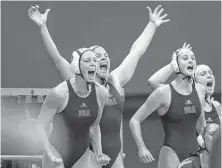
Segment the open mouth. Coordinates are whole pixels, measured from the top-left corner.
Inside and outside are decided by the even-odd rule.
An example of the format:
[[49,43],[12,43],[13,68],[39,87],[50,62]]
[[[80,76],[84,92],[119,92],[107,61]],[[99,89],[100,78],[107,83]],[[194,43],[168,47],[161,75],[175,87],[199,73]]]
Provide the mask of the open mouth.
[[207,87],[212,88],[213,84],[213,82],[212,81],[208,81],[206,85]]
[[194,66],[193,65],[189,65],[187,68],[188,70],[193,71],[194,70]]
[[90,70],[89,72],[88,70],[88,74],[90,77],[94,77],[95,75],[95,71],[94,70]]
[[107,63],[108,62],[102,62],[100,65],[100,69],[103,71],[107,71],[107,66],[108,68]]

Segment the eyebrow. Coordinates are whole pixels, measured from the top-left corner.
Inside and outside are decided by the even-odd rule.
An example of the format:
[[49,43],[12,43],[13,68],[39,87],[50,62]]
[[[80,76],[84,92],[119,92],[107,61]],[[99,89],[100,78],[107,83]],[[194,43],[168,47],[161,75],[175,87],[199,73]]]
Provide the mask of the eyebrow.
[[206,70],[199,70],[199,74],[200,74],[204,72],[206,72]]
[[184,57],[188,57],[188,55],[178,55],[183,58]]

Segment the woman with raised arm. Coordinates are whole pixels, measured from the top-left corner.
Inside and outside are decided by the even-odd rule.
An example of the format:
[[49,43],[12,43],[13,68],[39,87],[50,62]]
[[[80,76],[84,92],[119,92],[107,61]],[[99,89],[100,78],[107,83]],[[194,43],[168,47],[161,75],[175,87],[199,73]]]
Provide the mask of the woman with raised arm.
[[196,152],[198,148],[198,144],[196,138],[196,128],[199,134],[203,129],[205,125],[204,113],[203,109],[205,93],[204,88],[200,84],[192,85],[192,78],[196,64],[194,53],[188,48],[183,48],[173,57],[173,61],[175,65],[176,72],[178,73],[175,79],[169,84],[165,84],[153,91],[146,101],[133,116],[130,121],[130,128],[137,145],[138,149],[138,153],[140,160],[144,163],[148,163],[154,161],[153,156],[147,148],[143,140],[142,135],[140,123],[144,120],[149,116],[155,111],[161,118],[165,134],[164,143],[159,155],[158,168],[175,168],[179,165],[180,161],[184,160],[191,153]]
[[[101,140],[101,134],[99,124],[104,106],[108,100],[108,92],[103,86],[94,82],[97,62],[95,55],[90,49],[83,48],[73,52],[73,60],[71,64],[71,69],[75,72],[72,78],[61,83],[51,90],[51,91],[47,96],[44,102],[37,120],[37,129],[43,141],[45,152],[43,155],[43,168],[63,167],[68,168],[91,168],[89,160],[90,153],[89,152],[89,133],[90,127],[93,134],[91,138],[96,145],[95,151],[99,165],[102,166],[108,164],[110,158],[102,153]],[[49,138],[45,130],[46,126],[53,120],[53,127],[52,132],[49,133]]]
[[[219,125],[221,124],[221,105],[217,100],[216,102],[212,96],[214,92],[215,84],[215,78],[212,71],[209,66],[201,64],[201,65],[196,66],[194,74],[194,81],[204,86],[205,90],[205,100],[204,105],[205,119],[207,124],[211,123],[215,123]],[[165,66],[152,75],[148,80],[148,83],[150,87],[154,90],[159,87],[163,85],[166,81],[174,72],[174,62],[172,61],[171,63]],[[209,152],[203,149],[201,155],[200,155],[202,159],[201,160],[203,165],[208,165]],[[204,146],[203,141],[204,143],[202,135],[197,135],[198,137],[197,139],[200,146]],[[174,54],[183,48],[187,48],[191,49],[190,44],[188,44],[187,46],[185,42],[182,48],[177,50]]]
[[[100,46],[94,46],[90,47],[94,52],[98,60],[98,65],[96,73],[96,81],[105,86],[109,91],[110,95],[109,100],[104,109],[100,124],[101,129],[102,143],[103,152],[111,158],[110,163],[103,168],[123,168],[122,151],[123,144],[122,135],[122,121],[123,103],[120,96],[121,90],[129,81],[132,77],[136,68],[137,64],[139,60],[145,52],[151,41],[157,27],[158,27],[163,23],[169,22],[169,19],[163,20],[168,14],[161,16],[163,10],[159,5],[153,12],[148,6],[150,20],[143,32],[133,44],[129,53],[120,65],[119,67],[118,67],[110,73],[110,60],[108,55],[104,48]],[[31,19],[40,26],[41,32],[42,37],[45,45],[49,53],[49,57],[56,67],[62,79],[66,80],[70,78],[74,75],[73,74],[70,69],[70,65],[58,52],[55,45],[50,36],[46,26],[47,17],[49,10],[48,8],[44,14],[40,14],[38,11],[38,6],[34,6],[36,7],[32,7],[35,11],[34,15],[32,15]]]
[[[219,102],[214,100],[212,96],[214,92],[215,84],[215,78],[212,71],[209,66],[201,64],[201,65],[196,66],[194,74],[194,78],[195,82],[199,83],[204,86],[205,90],[205,101],[204,105],[205,117],[207,123],[212,123],[212,122],[220,125],[221,119],[221,106]],[[159,87],[163,85],[170,76],[175,72],[174,69],[174,65],[172,61],[171,63],[165,66],[152,75],[148,80],[148,83],[150,87],[154,90]],[[177,50],[176,52],[177,52],[183,48],[187,48],[192,49],[189,43],[187,46],[185,42],[182,48]],[[176,54],[175,52],[174,55]]]

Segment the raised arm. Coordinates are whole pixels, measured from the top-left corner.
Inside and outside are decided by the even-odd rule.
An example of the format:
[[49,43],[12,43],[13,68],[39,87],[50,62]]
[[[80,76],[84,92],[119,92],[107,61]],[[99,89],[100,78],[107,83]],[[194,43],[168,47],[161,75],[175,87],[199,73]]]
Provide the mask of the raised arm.
[[59,73],[62,80],[67,80],[73,77],[73,74],[71,70],[69,62],[61,56],[57,49],[57,48],[51,37],[49,33],[46,25],[48,13],[49,13],[50,9],[47,9],[44,14],[41,14],[38,10],[39,6],[35,5],[37,6],[33,6],[28,10],[28,14],[31,20],[33,20],[40,28],[41,35],[45,46],[49,54],[49,58],[52,62],[56,68]]
[[140,160],[144,163],[148,163],[154,161],[154,159],[151,154],[146,147],[142,137],[141,126],[141,122],[147,118],[149,116],[155,111],[160,108],[164,106],[164,102],[163,98],[167,97],[164,95],[163,88],[167,86],[165,84],[165,86],[158,88],[154,91],[151,94],[146,101],[133,116],[130,121],[129,123],[130,129],[131,131],[137,146],[139,152],[138,153]]
[[[148,85],[154,90],[159,87],[163,85],[164,85],[164,84],[171,75],[173,74],[174,70],[172,62],[168,64],[160,69],[155,73],[148,79]],[[187,48],[192,49],[189,44],[184,43],[182,48],[176,50],[178,51],[174,52],[172,57],[174,57],[174,56],[176,53],[177,52],[183,48]]]
[[148,80],[148,84],[152,89],[153,90],[157,89],[159,87],[163,86],[167,79],[172,75],[174,71],[171,65],[172,64],[167,64],[167,65],[163,67],[153,74]]
[[163,7],[161,10],[159,10],[161,6],[160,4],[154,11],[153,14],[150,8],[151,7],[147,7],[149,11],[149,16],[150,20],[149,22],[142,33],[133,44],[129,53],[120,65],[120,66],[115,69],[111,74],[111,76],[113,75],[118,77],[116,77],[117,79],[115,80],[118,80],[121,87],[123,87],[126,83],[130,82],[129,81],[132,77],[136,68],[137,64],[139,60],[145,52],[149,45],[152,39],[156,29],[159,26],[163,23],[169,22],[169,19],[165,20],[163,20],[167,15],[167,14],[160,16],[163,11]]

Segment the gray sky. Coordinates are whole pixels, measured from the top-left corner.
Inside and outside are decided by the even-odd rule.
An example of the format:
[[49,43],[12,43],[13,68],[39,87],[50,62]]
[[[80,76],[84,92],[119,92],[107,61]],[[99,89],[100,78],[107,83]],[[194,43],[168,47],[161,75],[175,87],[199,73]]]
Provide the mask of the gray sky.
[[117,67],[128,53],[132,44],[142,32],[148,22],[148,10],[145,8],[148,4],[153,10],[157,5],[162,4],[171,22],[161,25],[157,30],[149,47],[140,61],[133,77],[124,89],[127,94],[148,93],[152,91],[147,84],[147,79],[156,71],[171,61],[171,56],[174,50],[180,47],[186,41],[192,45],[198,63],[207,64],[212,68],[216,79],[216,92],[220,92],[221,78],[221,2],[194,2],[190,1],[184,2],[159,2],[144,2],[76,2],[72,1],[66,2],[2,2],[1,4],[1,19],[2,23],[1,32],[1,51],[2,67],[1,71],[2,75],[2,87],[9,88],[27,88],[33,87],[40,88],[50,88],[56,86],[61,80],[56,70],[47,57],[48,55],[40,36],[40,30],[36,24],[28,18],[28,10],[31,5],[38,4],[42,13],[49,7],[51,10],[48,17],[48,29],[62,56],[69,59],[73,50],[82,47],[88,47],[94,45],[102,45],[107,51],[111,59],[111,65],[112,69]]

